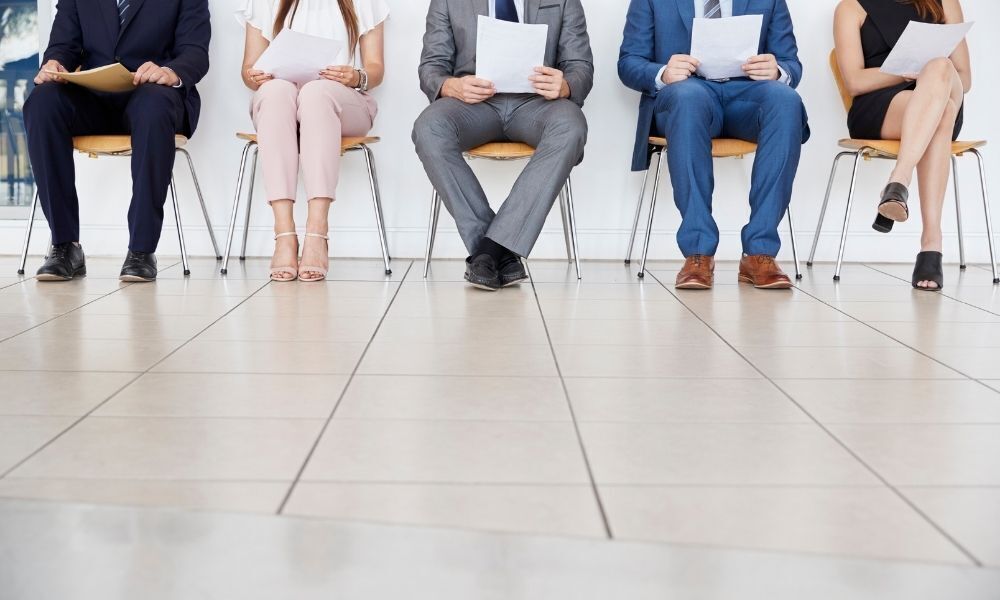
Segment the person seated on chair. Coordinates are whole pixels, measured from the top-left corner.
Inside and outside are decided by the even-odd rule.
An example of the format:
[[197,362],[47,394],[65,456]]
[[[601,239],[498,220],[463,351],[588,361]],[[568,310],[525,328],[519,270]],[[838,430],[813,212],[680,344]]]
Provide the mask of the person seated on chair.
[[[251,110],[262,160],[265,190],[274,215],[275,249],[271,265],[270,279],[282,282],[294,281],[319,282],[326,278],[329,265],[328,236],[328,214],[335,198],[340,173],[341,141],[343,137],[366,135],[372,127],[377,111],[376,101],[367,93],[383,81],[383,24],[390,12],[385,0],[247,0],[237,17],[246,25],[246,41],[243,65],[243,82],[254,91]],[[336,59],[312,80],[300,85],[254,69],[254,65],[276,36],[286,28],[292,31],[344,42]],[[301,166],[308,203],[308,214],[301,262],[293,210]]]
[[[190,137],[198,124],[201,102],[195,86],[209,69],[210,17],[207,0],[59,0],[49,43],[34,89],[23,106],[28,149],[41,203],[51,231],[53,247],[36,277],[43,281],[65,281],[86,273],[85,257],[80,242],[79,204],[75,183],[73,136],[129,134],[132,141],[132,198],[128,213],[129,249],[120,275],[123,281],[154,281],[157,275],[155,252],[161,235],[165,203],[175,158],[175,133]],[[134,74],[135,91],[120,93],[99,93],[68,83],[49,71],[66,72],[91,69],[120,62]]]
[[970,90],[972,77],[969,50],[964,39],[950,58],[932,60],[920,72],[901,77],[880,72],[880,68],[911,21],[931,23],[961,23],[964,19],[959,0],[842,0],[835,12],[836,58],[845,86],[854,99],[848,118],[850,136],[856,139],[901,141],[895,166],[881,195],[874,229],[887,234],[895,223],[909,219],[908,191],[915,169],[918,178],[923,229],[920,252],[917,257],[912,283],[918,290],[937,291],[943,287],[941,218],[949,178],[952,141],[958,138],[962,125],[964,96]]
[[[588,128],[582,107],[593,86],[593,59],[582,0],[431,0],[419,71],[420,85],[432,104],[416,120],[412,138],[427,175],[454,219],[470,256],[466,262],[465,280],[477,288],[493,291],[528,279],[521,258],[530,255],[549,213],[572,169],[582,161]],[[544,65],[539,65],[531,77],[534,94],[498,93],[492,82],[476,78],[477,20],[480,15],[516,23],[548,24]],[[494,213],[477,178],[463,157],[463,152],[496,141],[522,142],[536,149],[499,211]]]
[[[810,137],[805,108],[795,89],[803,74],[786,0],[631,0],[618,64],[619,76],[625,85],[642,93],[632,168],[636,171],[649,169],[651,152],[649,136],[664,136],[668,141],[667,159],[676,203],[683,219],[676,238],[686,261],[675,282],[678,289],[710,289],[714,283],[715,256],[719,242],[719,230],[712,216],[713,175],[712,138],[736,138],[760,144],[754,163],[749,200],[751,211],[749,223],[742,231],[743,256],[739,268],[739,279],[765,289],[787,289],[793,285],[774,260],[780,248],[779,226],[787,210],[803,143]],[[752,57],[741,67],[745,76],[726,80],[707,80],[698,76],[699,58],[690,54],[693,19],[764,14],[758,55]]]

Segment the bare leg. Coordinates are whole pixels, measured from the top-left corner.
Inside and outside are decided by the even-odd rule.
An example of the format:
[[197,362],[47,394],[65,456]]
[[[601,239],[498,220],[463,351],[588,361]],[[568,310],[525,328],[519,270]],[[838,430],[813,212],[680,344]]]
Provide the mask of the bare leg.
[[[314,198],[309,201],[309,208],[306,228],[307,232],[326,236],[328,232],[328,218],[332,202],[332,198]],[[307,237],[303,244],[303,254],[301,264],[315,266],[328,267],[329,261],[329,254],[328,243],[324,240],[314,237]],[[325,274],[308,271],[301,274],[308,279],[322,276]]]
[[[293,236],[286,236],[275,239],[275,249],[270,268],[285,267],[298,268],[298,239]],[[278,200],[270,202],[274,215],[274,230],[276,235],[296,231],[293,212],[293,200]],[[290,281],[294,277],[286,273],[277,273],[274,278],[284,281]]]

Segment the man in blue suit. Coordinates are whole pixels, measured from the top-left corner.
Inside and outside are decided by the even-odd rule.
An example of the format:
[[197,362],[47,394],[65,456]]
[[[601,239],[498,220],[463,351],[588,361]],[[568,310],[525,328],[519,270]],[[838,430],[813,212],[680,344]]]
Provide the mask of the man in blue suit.
[[[731,137],[758,143],[750,193],[751,219],[742,232],[743,256],[740,265],[739,279],[764,289],[786,289],[793,285],[774,260],[780,248],[778,229],[789,204],[802,144],[810,137],[804,105],[795,89],[803,74],[786,0],[631,0],[618,66],[620,78],[628,86],[642,93],[633,165],[635,171],[649,169],[651,150],[648,139],[652,134],[666,137],[669,143],[668,162],[676,204],[684,219],[676,237],[687,262],[677,277],[677,289],[710,289],[714,282],[714,260],[720,233],[711,213],[714,183],[711,144],[712,138]],[[697,18],[719,18],[751,14],[764,15],[759,51],[743,67],[745,77],[713,82],[697,76],[698,57],[690,56],[693,20]]]
[[[80,242],[79,208],[75,182],[72,137],[83,135],[131,134],[133,197],[128,214],[130,244],[120,278],[125,281],[153,281],[157,274],[155,252],[161,233],[165,202],[175,157],[174,134],[192,135],[197,125],[201,101],[195,86],[207,73],[209,66],[208,50],[211,34],[208,0],[59,0],[49,43],[35,87],[24,106],[29,155],[38,185],[40,200],[51,230],[53,247],[37,275],[40,281],[64,281],[86,273],[85,257]],[[121,93],[98,93],[68,83],[49,73],[91,69],[120,62],[134,74],[135,91]]]

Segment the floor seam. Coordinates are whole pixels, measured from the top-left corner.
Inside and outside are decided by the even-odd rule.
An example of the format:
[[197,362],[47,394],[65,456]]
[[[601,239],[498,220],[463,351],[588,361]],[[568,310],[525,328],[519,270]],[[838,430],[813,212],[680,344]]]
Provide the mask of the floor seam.
[[[954,301],[966,306],[982,311],[995,316],[1000,316],[1000,313],[994,312],[990,310],[955,297],[948,294],[945,290],[950,288],[946,288],[938,291],[920,292],[927,294],[936,294]],[[861,263],[864,267],[887,276],[912,285],[912,283],[894,274],[878,269],[867,264]],[[997,289],[994,285],[992,289]]]

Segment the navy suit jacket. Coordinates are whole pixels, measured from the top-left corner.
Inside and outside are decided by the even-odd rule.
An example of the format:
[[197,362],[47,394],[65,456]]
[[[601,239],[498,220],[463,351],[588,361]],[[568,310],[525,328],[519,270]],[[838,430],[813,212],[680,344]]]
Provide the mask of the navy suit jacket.
[[69,72],[81,68],[85,70],[120,62],[132,72],[148,61],[173,70],[182,80],[186,109],[185,135],[191,135],[197,126],[201,103],[196,86],[208,72],[211,31],[208,0],[131,0],[124,24],[120,25],[116,0],[59,0],[48,47],[43,60],[58,60]]
[[[654,102],[657,92],[655,85],[657,74],[674,54],[690,54],[693,22],[695,15],[694,0],[631,0],[618,63],[619,77],[625,85],[642,93],[632,169],[638,172],[649,167],[650,151],[648,139],[653,133]],[[792,87],[797,87],[802,78],[802,66],[798,58],[798,51],[790,14],[785,0],[733,0],[733,16],[763,14],[763,21],[759,54],[774,54],[780,66],[790,78]]]

